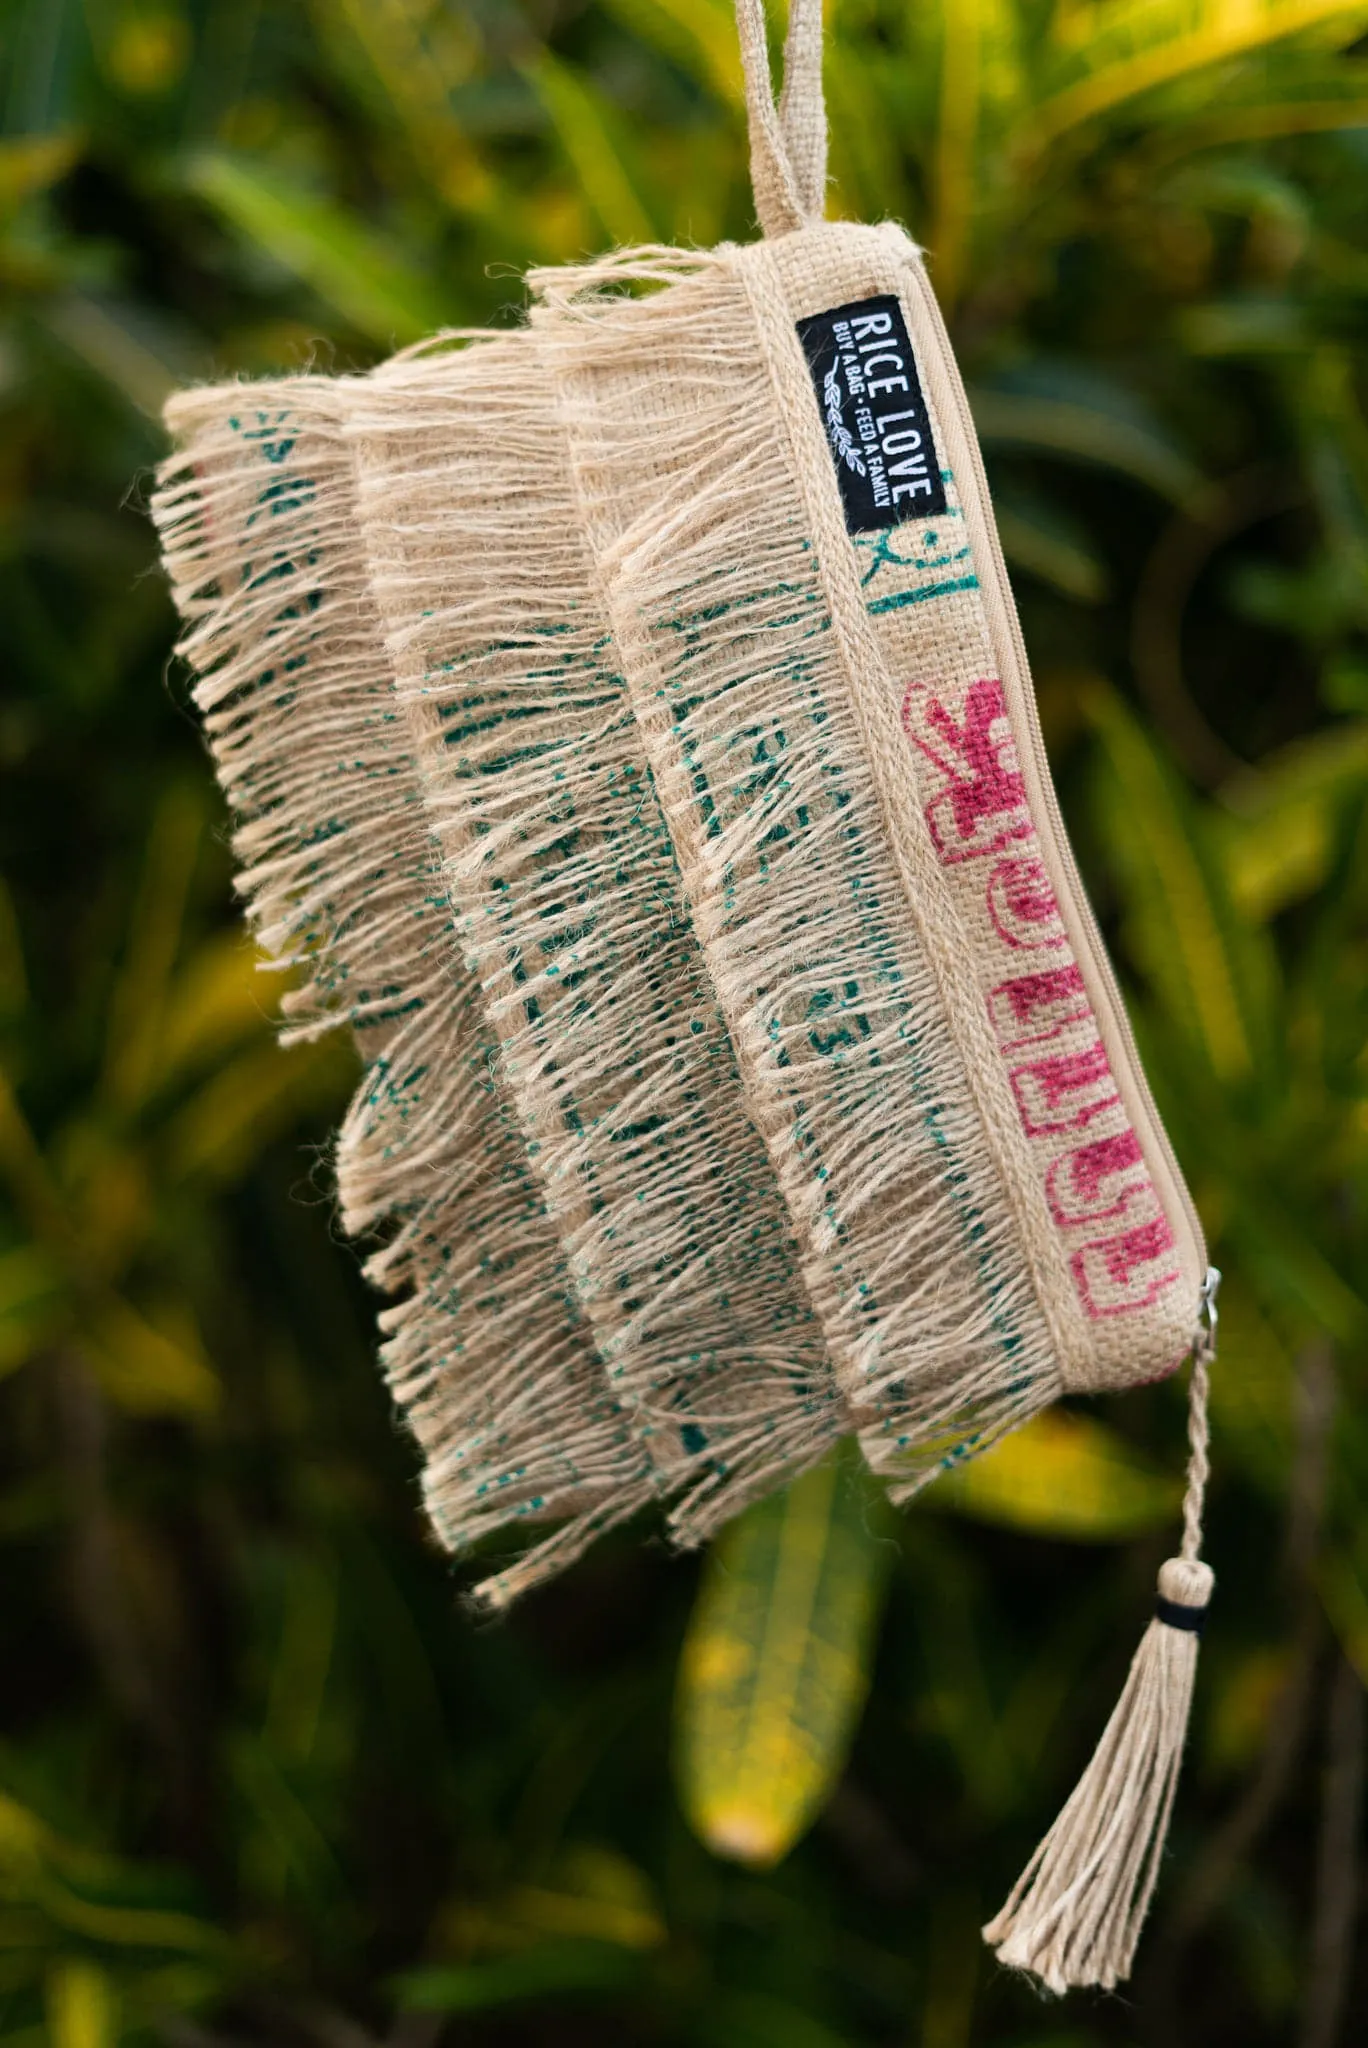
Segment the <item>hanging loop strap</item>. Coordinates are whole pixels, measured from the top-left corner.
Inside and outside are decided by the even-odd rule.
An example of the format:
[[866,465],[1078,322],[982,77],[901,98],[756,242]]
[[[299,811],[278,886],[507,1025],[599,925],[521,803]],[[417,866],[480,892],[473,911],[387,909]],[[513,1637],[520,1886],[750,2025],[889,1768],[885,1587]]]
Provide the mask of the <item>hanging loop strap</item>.
[[772,91],[763,0],[737,0],[736,11],[746,89],[753,186],[758,219],[766,237],[774,238],[821,217],[824,210],[827,154],[827,127],[822,87],[822,0],[791,0],[781,97],[777,108]]
[[779,105],[780,122],[801,205],[807,219],[820,219],[825,212],[828,130],[823,91],[823,0],[791,0],[784,64],[784,76]]

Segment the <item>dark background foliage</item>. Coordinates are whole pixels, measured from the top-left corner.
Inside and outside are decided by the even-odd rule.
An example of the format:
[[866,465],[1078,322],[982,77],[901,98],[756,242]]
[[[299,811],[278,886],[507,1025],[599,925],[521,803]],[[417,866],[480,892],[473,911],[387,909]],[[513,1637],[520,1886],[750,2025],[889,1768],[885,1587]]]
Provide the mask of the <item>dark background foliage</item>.
[[723,1863],[688,1828],[672,1776],[677,1661],[700,1571],[644,1529],[615,1539],[500,1626],[473,1623],[417,1512],[414,1463],[372,1369],[371,1305],[331,1221],[327,1139],[355,1075],[344,1047],[282,1053],[230,901],[230,860],[143,508],[165,392],[189,378],[369,361],[439,323],[513,317],[520,269],[626,240],[752,233],[733,31],[722,0],[4,0],[0,155],[0,1507],[0,2043],[23,2044],[699,2043],[711,2048],[1094,2048],[1117,2042],[1335,2048],[1368,2026],[1360,1862],[1368,1621],[1364,1352],[1368,1323],[1368,452],[1363,347],[1368,321],[1368,8],[1305,0],[835,0],[830,70],[835,208],[902,217],[925,244],[970,378],[1066,811],[1129,987],[1145,1054],[1228,1282],[1209,1553],[1221,1581],[1172,1851],[1137,1982],[1121,1997],[1047,2006],[997,1972],[976,1934],[1073,1780],[1112,1704],[1170,1538],[1183,1409],[1172,1386],[1078,1412],[1054,1444],[1045,1497],[1008,1468],[894,1520],[858,1509],[885,1598],[862,1723],[811,1833],[769,1871]]

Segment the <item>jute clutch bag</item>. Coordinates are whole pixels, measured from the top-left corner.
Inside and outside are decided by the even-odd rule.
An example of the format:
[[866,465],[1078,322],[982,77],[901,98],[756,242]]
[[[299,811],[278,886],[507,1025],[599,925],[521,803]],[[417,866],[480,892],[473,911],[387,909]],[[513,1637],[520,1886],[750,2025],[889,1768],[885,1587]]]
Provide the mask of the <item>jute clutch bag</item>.
[[453,1551],[509,1524],[528,1528],[523,1554],[480,1589],[496,1605],[567,1562],[601,1529],[659,1497],[679,1541],[694,1542],[850,1431],[898,1499],[1058,1397],[1160,1378],[1194,1351],[1191,1467],[1183,1554],[1164,1567],[1157,1614],[1094,1763],[987,1937],[1054,1988],[1126,1975],[1167,1829],[1210,1573],[1198,1557],[1213,1293],[1199,1224],[1151,1098],[1056,806],[971,418],[919,253],[899,227],[827,223],[817,0],[793,0],[783,101],[772,101],[760,0],[739,6],[762,242],[699,253],[650,248],[532,277],[532,315],[520,332],[442,337],[366,376],[196,390],[168,409],[181,452],[167,465],[156,509],[220,775],[238,814],[243,889],[266,956],[300,971],[286,1005],[291,1032],[352,1025],[367,1069],[338,1144],[339,1191],[348,1228],[381,1234],[367,1270],[396,1297],[382,1315],[386,1373],[425,1453],[428,1510]]

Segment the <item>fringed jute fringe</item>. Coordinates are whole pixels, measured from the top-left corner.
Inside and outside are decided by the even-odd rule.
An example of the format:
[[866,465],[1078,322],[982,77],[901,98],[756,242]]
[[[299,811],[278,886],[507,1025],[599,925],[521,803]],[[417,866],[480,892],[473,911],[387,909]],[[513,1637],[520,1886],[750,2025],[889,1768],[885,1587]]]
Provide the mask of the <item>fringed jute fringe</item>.
[[371,379],[352,407],[347,430],[359,461],[361,521],[400,706],[414,740],[464,954],[583,1313],[595,1333],[610,1387],[643,1443],[663,1494],[689,1489],[672,1517],[677,1534],[695,1541],[746,1501],[819,1456],[846,1424],[833,1391],[818,1323],[801,1284],[786,1217],[738,1083],[732,1048],[690,923],[676,864],[597,589],[553,389],[526,334],[402,361]]
[[181,650],[199,674],[195,695],[237,823],[240,886],[264,959],[293,973],[283,1004],[288,1039],[350,1024],[366,1067],[338,1141],[337,1174],[344,1227],[383,1236],[366,1272],[397,1301],[382,1314],[384,1371],[425,1455],[424,1498],[437,1532],[456,1551],[521,1520],[562,1524],[491,1588],[502,1599],[569,1561],[598,1530],[651,1497],[643,1457],[608,1388],[505,1090],[442,884],[439,851],[421,795],[416,755],[396,706],[357,526],[354,462],[340,430],[355,389],[342,381],[301,378],[190,393],[173,402],[169,418],[189,453],[168,463],[156,509],[166,560],[187,627]]

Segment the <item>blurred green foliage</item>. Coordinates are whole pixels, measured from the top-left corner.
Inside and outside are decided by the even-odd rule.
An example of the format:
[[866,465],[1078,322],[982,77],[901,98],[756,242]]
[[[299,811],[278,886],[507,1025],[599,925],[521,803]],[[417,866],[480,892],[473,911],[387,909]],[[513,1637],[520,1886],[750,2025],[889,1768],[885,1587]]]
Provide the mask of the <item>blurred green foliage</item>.
[[343,1047],[282,1053],[231,906],[223,821],[169,649],[174,629],[140,502],[166,390],[191,377],[368,362],[439,323],[510,318],[522,269],[637,237],[707,242],[752,233],[731,7],[717,0],[2,0],[0,188],[0,878],[0,2045],[630,2043],[729,2048],[1098,2048],[1109,2042],[1334,2048],[1368,2029],[1359,1857],[1368,1643],[1368,1221],[1368,7],[1315,0],[830,0],[834,207],[904,219],[926,246],[971,382],[1063,797],[1172,1131],[1227,1277],[1209,1553],[1220,1581],[1172,1855],[1133,1998],[1046,2008],[994,1970],[976,1934],[1071,1783],[1114,1699],[1168,1542],[1183,1424],[1172,1386],[1064,1415],[895,1518],[833,1467],[728,1533],[689,1623],[700,1568],[637,1533],[615,1540],[499,1628],[472,1625],[418,1518],[412,1451],[394,1430],[371,1365],[371,1306],[330,1226],[326,1140],[352,1078]]

